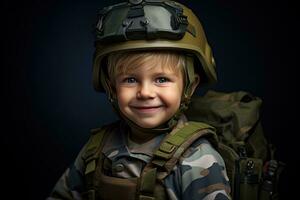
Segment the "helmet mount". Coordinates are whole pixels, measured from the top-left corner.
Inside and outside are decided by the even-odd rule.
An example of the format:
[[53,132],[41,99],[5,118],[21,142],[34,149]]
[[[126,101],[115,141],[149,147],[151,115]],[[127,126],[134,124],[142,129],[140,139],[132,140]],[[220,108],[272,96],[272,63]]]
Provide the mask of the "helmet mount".
[[[130,3],[122,3],[110,6],[103,9],[99,12],[98,22],[96,28],[96,42],[107,43],[107,44],[134,40],[150,40],[164,38],[162,39],[177,40],[182,39],[187,31],[194,33],[194,28],[192,25],[188,26],[187,16],[183,15],[183,8],[172,1],[129,0]],[[109,25],[105,25],[109,22],[111,22]]]

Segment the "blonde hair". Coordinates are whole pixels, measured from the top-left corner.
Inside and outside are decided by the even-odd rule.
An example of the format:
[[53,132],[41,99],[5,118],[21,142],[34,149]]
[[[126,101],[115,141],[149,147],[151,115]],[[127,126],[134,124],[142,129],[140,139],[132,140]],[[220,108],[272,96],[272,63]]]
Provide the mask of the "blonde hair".
[[119,52],[108,55],[108,75],[111,82],[114,86],[115,79],[118,75],[127,73],[133,71],[142,66],[146,66],[151,68],[157,66],[168,67],[178,73],[181,72],[184,78],[185,70],[184,71],[185,66],[185,56],[179,52],[174,51],[158,50],[160,51],[143,51],[139,52],[135,51],[131,52]]

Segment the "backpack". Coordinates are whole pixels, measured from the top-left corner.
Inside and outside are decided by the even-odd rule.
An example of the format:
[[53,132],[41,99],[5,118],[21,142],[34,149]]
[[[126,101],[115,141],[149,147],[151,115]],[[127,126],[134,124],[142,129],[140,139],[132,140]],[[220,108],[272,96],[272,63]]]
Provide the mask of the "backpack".
[[216,128],[216,132],[218,139],[218,150],[225,162],[226,166],[226,170],[230,181],[232,198],[235,200],[256,200],[279,199],[278,186],[279,176],[286,164],[276,160],[274,152],[276,148],[266,139],[260,120],[260,115],[262,100],[244,91],[226,93],[210,90],[203,96],[193,97],[188,109],[185,114],[189,120],[204,122]]

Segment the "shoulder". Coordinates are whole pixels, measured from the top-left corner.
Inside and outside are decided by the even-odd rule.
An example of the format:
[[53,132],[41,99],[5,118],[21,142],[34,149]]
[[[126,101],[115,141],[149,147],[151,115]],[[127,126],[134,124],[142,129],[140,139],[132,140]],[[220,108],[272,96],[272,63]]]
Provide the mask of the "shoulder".
[[90,135],[78,154],[74,162],[69,168],[68,174],[69,178],[69,185],[76,187],[82,184],[81,182],[84,175],[87,163],[87,160],[97,155],[103,142],[104,142],[104,136],[113,131],[114,131],[114,129],[119,127],[119,122],[115,122],[105,125],[101,126],[103,127],[93,129],[90,131]]
[[206,138],[199,138],[187,149],[181,158],[177,166],[174,168],[173,173],[168,176],[165,181],[168,188],[170,186],[170,191],[175,194],[181,199],[214,199],[217,197],[221,199],[229,199],[230,186],[229,185],[229,180],[227,176],[224,162],[222,158],[218,152]]
[[216,149],[213,146],[209,140],[204,137],[197,139],[186,151],[185,151],[180,160],[180,164],[183,165],[193,166],[198,167],[207,168],[214,164],[215,163],[217,163],[223,167],[225,167],[225,164],[223,159]]
[[100,128],[92,129],[90,136],[85,143],[78,154],[74,162],[67,169],[58,181],[53,189],[51,196],[47,199],[54,199],[55,196],[61,199],[77,199],[79,192],[84,190],[85,186],[84,187],[85,182],[84,180],[86,165],[87,164],[85,160],[88,156],[93,156],[96,151],[101,145],[101,140],[104,139],[100,137],[103,133],[112,131],[116,128],[118,128],[120,123],[118,122],[105,125]]
[[79,170],[81,171],[84,166],[84,161],[85,157],[91,156],[88,154],[92,154],[97,152],[96,151],[100,146],[103,139],[104,141],[104,137],[105,133],[113,132],[114,130],[119,128],[120,127],[120,123],[119,121],[111,123],[107,124],[106,124],[98,128],[95,128],[90,130],[90,134],[87,140],[84,144],[77,156],[75,160],[74,165],[75,169]]

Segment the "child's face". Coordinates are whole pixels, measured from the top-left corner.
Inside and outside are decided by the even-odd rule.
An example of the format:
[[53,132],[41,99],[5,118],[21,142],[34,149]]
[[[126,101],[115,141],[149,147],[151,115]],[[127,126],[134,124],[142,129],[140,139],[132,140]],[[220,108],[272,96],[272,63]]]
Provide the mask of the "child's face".
[[116,77],[116,92],[120,111],[128,118],[143,128],[153,128],[162,124],[171,118],[179,108],[183,89],[183,76],[180,71],[176,71],[170,67],[165,67],[157,66],[153,67],[141,66],[134,71],[127,72]]

